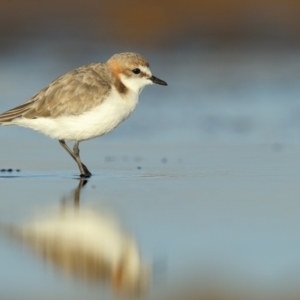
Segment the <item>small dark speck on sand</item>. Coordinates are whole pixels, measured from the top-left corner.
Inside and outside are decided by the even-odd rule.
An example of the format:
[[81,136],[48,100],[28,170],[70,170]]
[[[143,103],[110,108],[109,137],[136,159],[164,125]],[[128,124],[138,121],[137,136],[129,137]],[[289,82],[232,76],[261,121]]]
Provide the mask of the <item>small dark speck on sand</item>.
[[106,156],[105,158],[105,162],[111,162],[115,161],[115,158],[111,156]]
[[18,169],[14,170],[10,168],[8,169],[1,169],[0,172],[13,172],[14,171],[19,172],[22,170]]
[[138,166],[137,169],[140,170],[143,168],[140,166]]

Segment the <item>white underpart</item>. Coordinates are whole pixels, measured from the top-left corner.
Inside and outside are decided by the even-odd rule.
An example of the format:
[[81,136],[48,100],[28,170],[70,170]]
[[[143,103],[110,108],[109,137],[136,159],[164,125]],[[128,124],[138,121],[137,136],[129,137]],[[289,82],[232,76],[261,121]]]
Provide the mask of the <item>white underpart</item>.
[[98,106],[77,116],[63,116],[56,118],[35,118],[37,119],[20,118],[13,120],[11,124],[27,127],[40,132],[52,138],[75,141],[79,141],[91,139],[105,134],[109,132],[130,115],[137,105],[139,94],[130,90],[126,95],[120,95],[118,91],[113,88],[108,98],[105,100]]

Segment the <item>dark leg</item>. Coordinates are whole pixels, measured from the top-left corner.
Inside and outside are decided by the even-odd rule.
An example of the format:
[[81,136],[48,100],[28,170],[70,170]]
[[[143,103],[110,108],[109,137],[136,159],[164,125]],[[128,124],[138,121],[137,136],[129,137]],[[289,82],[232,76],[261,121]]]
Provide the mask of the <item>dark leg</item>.
[[[75,159],[78,165],[81,172],[81,177],[90,177],[92,175],[91,173],[83,163],[81,162],[79,154],[79,141],[76,141],[73,148],[73,153],[75,157]],[[82,171],[83,169],[83,173]]]
[[68,147],[64,140],[59,140],[60,145],[66,150],[77,163],[80,171],[81,173],[81,177],[89,177],[92,175],[90,171],[87,168],[81,161],[79,155],[79,143],[77,140],[74,145],[73,151]]

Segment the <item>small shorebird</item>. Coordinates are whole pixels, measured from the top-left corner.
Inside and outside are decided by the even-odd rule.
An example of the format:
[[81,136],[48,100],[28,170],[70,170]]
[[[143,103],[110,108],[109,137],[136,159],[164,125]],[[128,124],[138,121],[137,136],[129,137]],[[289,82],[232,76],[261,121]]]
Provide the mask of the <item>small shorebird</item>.
[[[91,173],[81,161],[79,154],[79,142],[106,134],[112,130],[132,113],[138,103],[139,95],[145,86],[154,83],[167,86],[166,82],[152,75],[147,61],[139,54],[128,52],[114,55],[105,63],[94,63],[77,68],[56,79],[23,104],[0,114],[0,125],[16,125],[29,128],[43,133],[52,138],[58,139],[61,146],[68,152],[78,165],[82,177],[91,177]],[[66,140],[75,142],[73,152],[66,144]]]

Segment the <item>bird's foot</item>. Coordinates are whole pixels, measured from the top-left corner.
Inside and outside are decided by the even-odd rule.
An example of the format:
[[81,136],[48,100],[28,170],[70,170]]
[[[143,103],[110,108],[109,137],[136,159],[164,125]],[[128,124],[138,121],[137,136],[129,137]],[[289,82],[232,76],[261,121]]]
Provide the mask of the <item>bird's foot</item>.
[[92,174],[90,173],[86,173],[84,174],[80,174],[80,178],[87,178],[91,177]]
[[83,170],[83,172],[81,172],[80,177],[83,178],[87,178],[91,177],[92,174],[87,168],[84,164],[82,164]]
[[82,164],[82,165],[84,172],[85,177],[90,177],[92,174],[84,164]]

